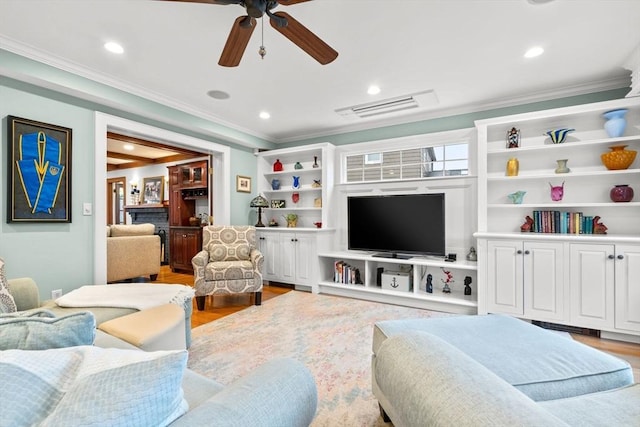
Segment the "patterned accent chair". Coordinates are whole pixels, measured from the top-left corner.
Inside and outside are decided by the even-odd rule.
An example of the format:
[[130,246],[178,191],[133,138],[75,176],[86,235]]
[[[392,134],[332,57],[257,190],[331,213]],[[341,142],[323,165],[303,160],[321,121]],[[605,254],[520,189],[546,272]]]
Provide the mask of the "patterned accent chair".
[[205,296],[210,295],[245,293],[255,293],[254,305],[261,305],[262,292],[263,286],[262,271],[264,260],[262,253],[256,247],[256,231],[254,226],[205,226],[203,230],[203,249],[194,256],[192,260],[195,278],[195,297],[198,310],[204,310]]

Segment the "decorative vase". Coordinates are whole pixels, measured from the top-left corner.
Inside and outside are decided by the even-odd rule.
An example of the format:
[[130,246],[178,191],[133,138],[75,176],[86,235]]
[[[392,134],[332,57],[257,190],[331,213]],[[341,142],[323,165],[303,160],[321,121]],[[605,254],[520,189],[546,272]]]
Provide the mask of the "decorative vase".
[[294,165],[294,169],[298,170],[303,169],[303,167],[301,163],[300,162],[296,162]]
[[625,184],[626,185],[615,185],[610,191],[610,197],[613,202],[630,202],[634,196],[634,192],[633,188]]
[[567,137],[568,133],[575,131],[575,129],[569,128],[560,128],[562,129],[557,129],[549,131],[546,132],[546,136],[547,134],[551,139],[552,143],[557,144],[563,143]]
[[298,189],[301,187],[300,178],[299,176],[294,176],[292,177],[293,181],[292,186],[294,189]]
[[280,180],[275,178],[273,180],[272,178],[271,185],[273,190],[279,190],[280,188]]
[[519,171],[519,162],[517,158],[510,158],[507,163],[506,168],[506,176],[517,176]]
[[637,151],[633,150],[626,150],[627,145],[615,145],[608,148],[613,151],[607,153],[603,153],[601,156],[602,163],[610,170],[621,170],[626,169],[632,164],[636,157]]
[[293,194],[292,192],[292,202],[297,204],[300,198],[300,194],[298,192],[294,192]]
[[273,171],[276,172],[283,171],[283,165],[278,158],[276,161],[273,165]]
[[603,113],[603,116],[606,120],[604,127],[609,137],[615,138],[615,137],[622,137],[626,128],[626,121],[625,114],[629,111],[626,109],[618,109]]
[[512,201],[513,204],[522,204],[524,195],[526,194],[526,191],[520,190],[513,193],[508,194],[508,198]]
[[319,158],[316,156],[314,156],[314,164],[313,162],[312,168],[319,168],[319,165],[317,159]]
[[556,160],[557,164],[557,168],[555,169],[555,173],[557,174],[566,173],[570,172],[570,169],[566,166],[568,159],[559,159],[561,160]]

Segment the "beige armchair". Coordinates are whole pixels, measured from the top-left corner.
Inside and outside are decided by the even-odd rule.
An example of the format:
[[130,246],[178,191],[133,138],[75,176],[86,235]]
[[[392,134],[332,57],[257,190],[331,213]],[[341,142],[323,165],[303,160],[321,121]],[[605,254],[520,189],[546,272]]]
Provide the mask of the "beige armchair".
[[154,234],[155,230],[154,224],[146,223],[147,224],[124,225],[115,225],[107,226],[107,279],[108,283],[145,276],[149,276],[151,281],[156,280],[161,268],[161,245],[160,236]]
[[255,293],[254,305],[260,305],[263,286],[262,271],[264,259],[262,253],[256,248],[256,231],[254,226],[208,226],[203,228],[203,249],[194,256],[192,260],[195,278],[195,296],[198,310],[204,310],[205,296],[218,294]]

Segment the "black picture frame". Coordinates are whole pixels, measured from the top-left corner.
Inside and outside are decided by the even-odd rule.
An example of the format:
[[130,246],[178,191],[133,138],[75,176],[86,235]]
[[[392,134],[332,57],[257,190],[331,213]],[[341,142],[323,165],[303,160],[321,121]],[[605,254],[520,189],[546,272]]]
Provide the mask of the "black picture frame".
[[7,223],[72,223],[71,199],[72,143],[72,129],[65,127],[13,116],[7,116],[8,138],[7,145],[8,149],[7,210]]

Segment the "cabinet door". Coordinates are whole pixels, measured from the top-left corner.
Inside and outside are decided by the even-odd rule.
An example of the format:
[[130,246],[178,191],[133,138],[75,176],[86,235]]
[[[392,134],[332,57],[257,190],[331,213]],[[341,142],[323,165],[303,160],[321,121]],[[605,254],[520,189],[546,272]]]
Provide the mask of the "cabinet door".
[[565,246],[561,243],[543,242],[524,242],[523,264],[524,296],[524,311],[525,317],[544,321],[554,321],[565,320],[564,305],[564,256],[563,251]]
[[316,239],[315,235],[309,234],[297,234],[295,240],[296,261],[295,266],[296,280],[295,284],[313,285],[318,259],[316,251]]
[[618,329],[640,332],[640,246],[634,245],[616,245],[615,249],[616,253],[615,268],[615,327]]
[[277,264],[279,257],[279,233],[268,232],[266,233],[258,233],[258,240],[259,248],[264,257],[263,272],[263,279],[277,281],[278,277],[278,271]]
[[523,269],[522,242],[516,241],[488,241],[487,265],[487,308],[489,312],[510,314],[517,315],[523,315]]
[[207,185],[207,161],[194,164],[191,169],[191,182],[194,187],[203,187]]
[[614,325],[614,246],[605,244],[571,244],[570,253],[570,279],[571,301],[571,323],[577,326],[599,329],[611,329]]
[[280,232],[280,245],[279,259],[277,261],[279,269],[279,276],[285,283],[295,283],[296,275],[296,234],[292,232]]
[[202,249],[201,230],[195,229],[178,228],[176,229],[170,229],[170,263],[172,270],[179,270],[194,271],[191,262],[193,256]]

